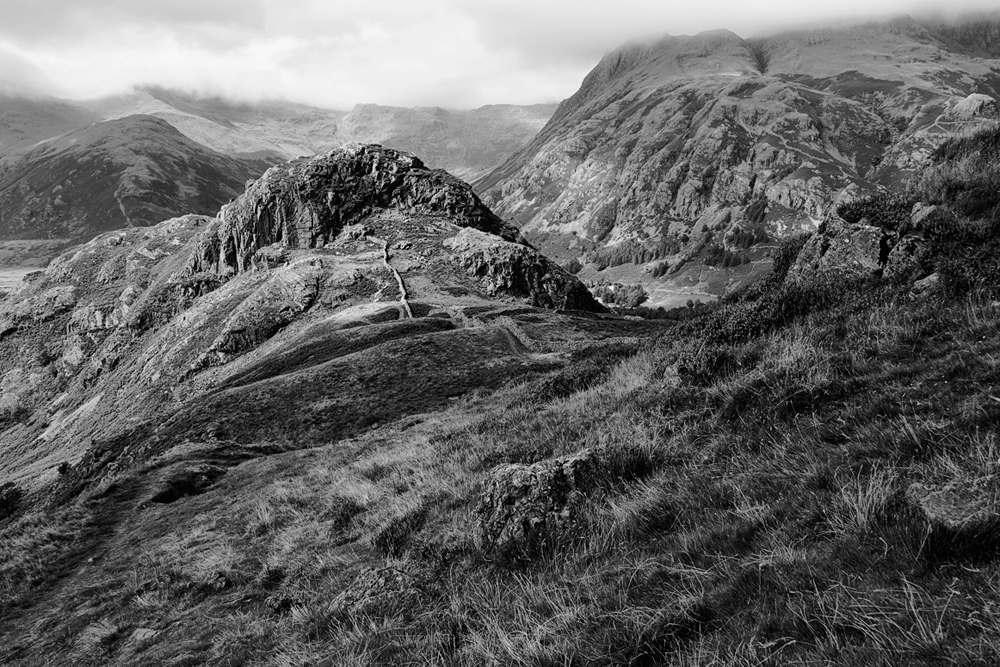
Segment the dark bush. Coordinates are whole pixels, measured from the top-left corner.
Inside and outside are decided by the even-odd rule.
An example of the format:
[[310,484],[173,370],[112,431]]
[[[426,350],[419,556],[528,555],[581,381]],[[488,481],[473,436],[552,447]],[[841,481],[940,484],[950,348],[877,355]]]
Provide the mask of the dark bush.
[[776,283],[782,282],[785,278],[789,270],[796,260],[802,249],[811,236],[807,234],[801,234],[786,239],[780,242],[776,252],[773,258],[772,269],[772,276],[771,280]]
[[5,517],[9,517],[17,511],[21,504],[24,494],[22,489],[12,482],[6,482],[0,486],[0,511]]

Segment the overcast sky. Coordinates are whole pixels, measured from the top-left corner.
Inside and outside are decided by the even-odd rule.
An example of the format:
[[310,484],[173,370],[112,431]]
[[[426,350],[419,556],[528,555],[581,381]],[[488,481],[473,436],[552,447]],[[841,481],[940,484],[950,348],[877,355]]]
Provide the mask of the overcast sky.
[[247,99],[282,98],[345,110],[360,102],[413,106],[426,104],[465,109],[485,104],[555,102],[571,95],[603,54],[625,42],[667,34],[689,34],[724,26],[746,37],[790,25],[842,19],[937,11],[945,4],[950,12],[997,9],[997,0],[842,0],[819,3],[807,0],[117,0],[0,0],[0,91],[22,90],[75,98],[95,97],[145,83]]

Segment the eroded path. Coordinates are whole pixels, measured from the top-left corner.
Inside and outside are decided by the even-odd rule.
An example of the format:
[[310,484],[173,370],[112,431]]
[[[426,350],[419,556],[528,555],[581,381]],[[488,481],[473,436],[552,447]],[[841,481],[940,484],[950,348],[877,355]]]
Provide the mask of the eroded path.
[[387,240],[372,236],[367,236],[370,241],[381,243],[383,251],[383,264],[394,275],[399,287],[401,308],[404,312],[406,317],[412,319],[413,315],[408,299],[408,293],[401,274],[391,265],[390,260],[389,245]]

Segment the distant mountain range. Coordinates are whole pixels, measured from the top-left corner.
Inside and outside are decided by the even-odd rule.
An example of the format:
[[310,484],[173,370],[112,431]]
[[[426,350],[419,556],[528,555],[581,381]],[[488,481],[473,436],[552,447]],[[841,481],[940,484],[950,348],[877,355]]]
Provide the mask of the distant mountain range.
[[241,191],[246,180],[260,176],[267,167],[295,157],[323,153],[349,142],[379,143],[428,156],[428,164],[470,179],[488,172],[535,135],[555,109],[555,105],[514,106],[496,105],[470,111],[450,111],[438,108],[405,108],[359,105],[349,112],[322,109],[288,102],[244,103],[187,94],[149,86],[121,95],[86,101],[8,97],[0,99],[0,240],[61,238],[69,242],[88,240],[101,231],[132,226],[146,226],[184,213],[211,214]]
[[997,121],[1000,90],[1000,15],[957,25],[923,23],[907,18],[846,28],[791,32],[751,41],[724,30],[687,37],[668,37],[651,44],[625,46],[607,55],[586,78],[577,93],[562,103],[546,127],[525,147],[475,186],[497,213],[517,224],[546,254],[583,267],[580,275],[590,279],[644,283],[652,294],[684,292],[711,298],[767,268],[768,248],[789,235],[814,229],[833,203],[882,186],[899,186],[922,165],[945,137]]

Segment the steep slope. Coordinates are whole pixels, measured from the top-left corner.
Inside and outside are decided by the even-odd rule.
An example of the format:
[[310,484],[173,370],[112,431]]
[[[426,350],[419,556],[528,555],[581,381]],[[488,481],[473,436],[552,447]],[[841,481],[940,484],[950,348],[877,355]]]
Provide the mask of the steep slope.
[[242,160],[218,154],[187,138],[166,122],[149,116],[134,116],[97,123],[61,135],[26,151],[5,157],[0,175],[0,239],[29,239],[62,238],[87,241],[99,232],[126,226],[146,226],[185,212],[212,213],[239,193],[247,179],[260,174],[270,163],[264,160]]
[[584,264],[583,276],[645,282],[655,297],[678,291],[716,295],[758,271],[771,241],[814,227],[833,202],[882,185],[899,185],[925,163],[934,147],[947,137],[998,119],[1000,62],[990,50],[996,23],[943,27],[902,20],[847,28],[791,33],[747,41],[728,31],[715,31],[691,37],[668,37],[653,44],[627,46],[606,56],[527,147],[475,185],[498,213],[513,221],[547,253],[565,263],[574,259]]

